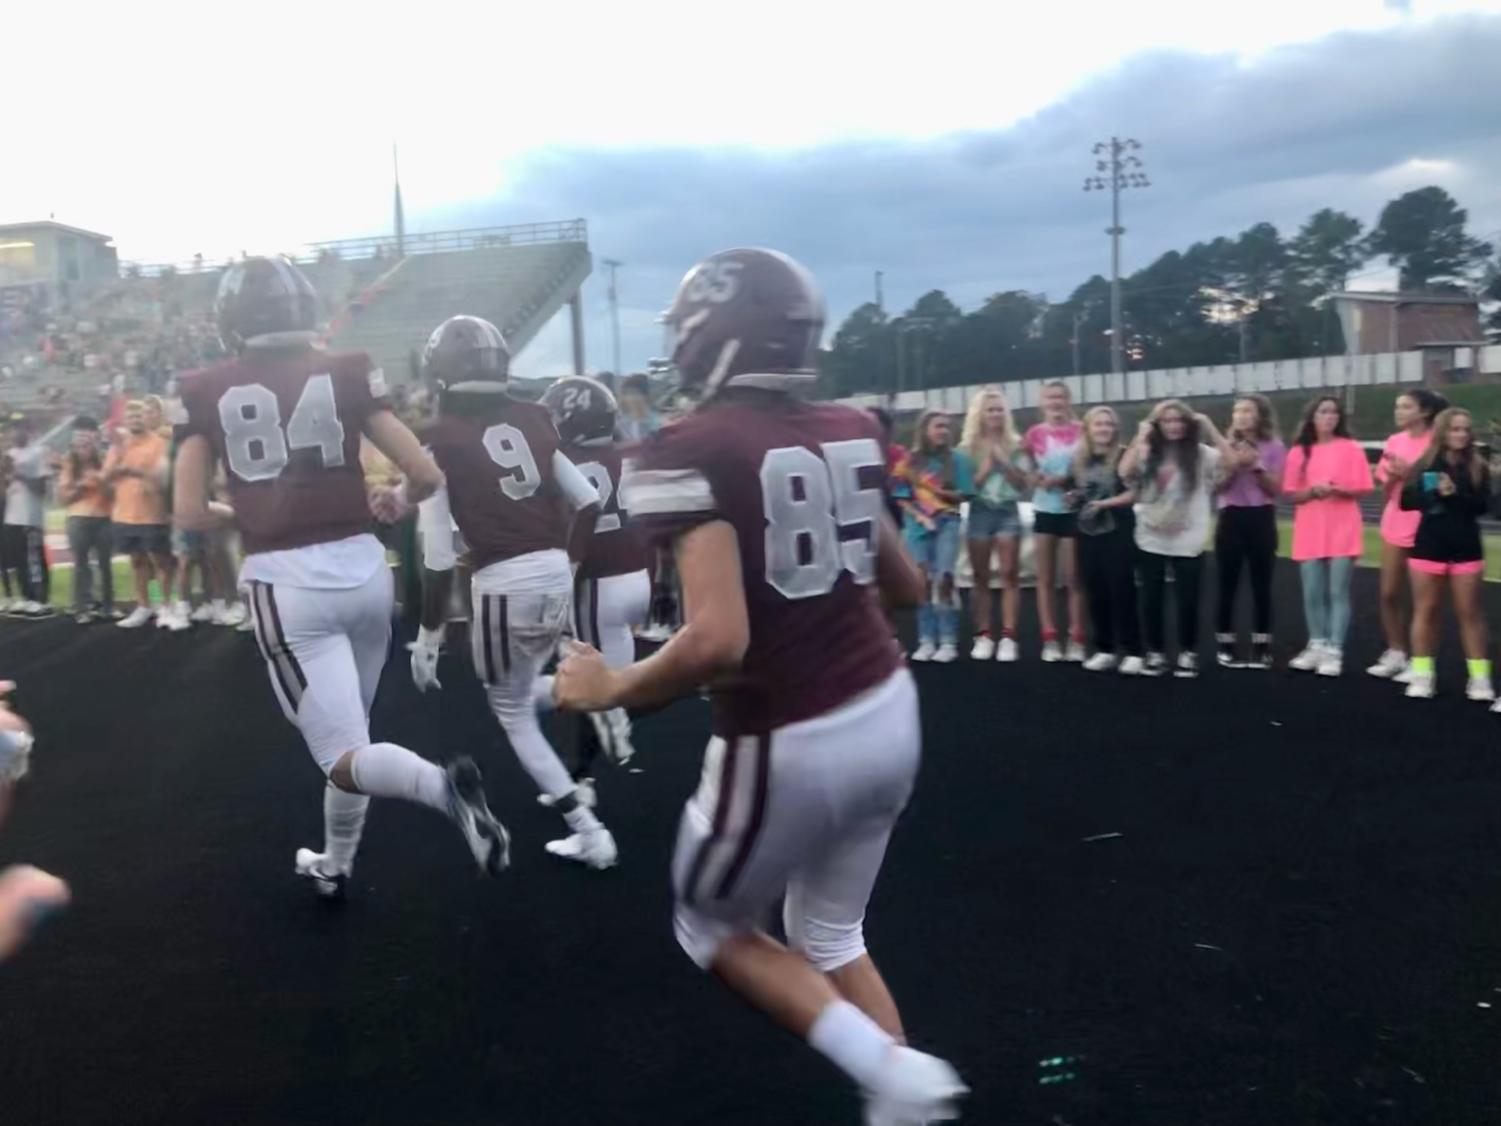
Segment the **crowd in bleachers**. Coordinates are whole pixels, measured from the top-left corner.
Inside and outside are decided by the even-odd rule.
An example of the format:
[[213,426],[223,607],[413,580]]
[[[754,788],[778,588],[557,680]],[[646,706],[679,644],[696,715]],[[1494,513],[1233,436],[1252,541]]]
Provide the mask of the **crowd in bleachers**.
[[[909,446],[890,445],[888,476],[908,547],[925,572],[930,596],[920,611],[914,661],[950,662],[959,657],[961,549],[972,575],[973,659],[1012,662],[1022,657],[1018,628],[1023,542],[1032,548],[1042,661],[1081,663],[1089,672],[1191,678],[1199,673],[1203,559],[1212,546],[1216,558],[1215,649],[1219,666],[1266,670],[1273,665],[1273,578],[1281,537],[1277,505],[1291,503],[1290,554],[1300,573],[1306,640],[1288,667],[1329,677],[1344,673],[1353,569],[1367,549],[1359,499],[1377,490],[1382,494],[1380,612],[1387,646],[1366,671],[1404,685],[1409,698],[1432,697],[1444,605],[1452,602],[1467,662],[1467,698],[1493,701],[1488,631],[1481,601],[1485,550],[1479,521],[1495,507],[1492,471],[1470,415],[1427,389],[1407,389],[1396,396],[1393,433],[1374,469],[1351,431],[1339,396],[1316,397],[1284,443],[1272,405],[1263,395],[1243,395],[1219,423],[1174,398],[1158,403],[1133,434],[1124,433],[1113,409],[1100,406],[1077,418],[1066,384],[1045,388],[1042,421],[1019,434],[1002,390],[989,388],[975,394],[958,435],[949,416],[932,410],[918,418]],[[1243,578],[1251,596],[1251,635],[1237,635],[1237,612]],[[999,586],[999,623],[996,627],[993,585]],[[1413,608],[1410,620],[1402,608],[1409,591]]]

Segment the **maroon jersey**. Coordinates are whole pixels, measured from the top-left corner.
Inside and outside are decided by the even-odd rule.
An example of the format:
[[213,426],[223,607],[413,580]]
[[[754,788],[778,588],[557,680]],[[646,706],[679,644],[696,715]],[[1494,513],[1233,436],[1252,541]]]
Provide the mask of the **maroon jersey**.
[[646,552],[637,528],[630,520],[620,498],[622,463],[622,448],[607,442],[602,444],[574,444],[564,447],[564,452],[595,488],[600,497],[601,511],[594,533],[578,571],[580,578],[602,578],[632,573],[647,568]]
[[549,412],[539,405],[501,396],[494,406],[474,415],[443,414],[420,435],[445,475],[452,516],[469,548],[469,558],[476,569],[523,554],[566,547],[568,521],[551,466],[559,441]]
[[368,530],[371,521],[359,447],[369,416],[388,407],[383,375],[365,353],[333,354],[314,349],[295,353],[249,354],[185,376],[181,386],[186,421],[181,433],[206,436],[225,467],[228,492],[247,555],[340,540]]
[[874,420],[862,412],[831,405],[804,403],[775,392],[732,390],[715,403],[657,433],[632,452],[623,492],[631,517],[653,538],[670,538],[706,521],[727,520],[738,535],[751,638],[740,672],[715,690],[715,733],[725,736],[759,733],[825,713],[889,677],[898,665],[898,653],[870,585],[875,580],[878,527],[884,511],[884,456]]

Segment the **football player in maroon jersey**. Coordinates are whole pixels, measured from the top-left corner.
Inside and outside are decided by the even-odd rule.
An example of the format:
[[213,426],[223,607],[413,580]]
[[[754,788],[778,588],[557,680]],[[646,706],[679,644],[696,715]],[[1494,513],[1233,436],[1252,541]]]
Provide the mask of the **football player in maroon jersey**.
[[[665,318],[677,335],[673,359],[683,382],[699,392],[699,409],[641,444],[622,489],[631,518],[674,545],[684,591],[685,627],[651,658],[613,670],[594,649],[572,642],[555,680],[559,705],[575,709],[651,706],[711,681],[716,713],[700,786],[683,811],[673,866],[676,936],[688,955],[738,993],[811,1043],[861,1085],[868,1124],[895,1126],[955,1117],[964,1086],[948,1063],[905,1047],[899,1011],[863,943],[863,917],[894,824],[909,798],[921,751],[916,689],[894,646],[872,585],[889,598],[916,604],[922,584],[884,508],[885,456],[874,421],[861,411],[800,401],[789,392],[812,379],[825,308],[811,275],[795,261],[771,250],[739,249],[716,254],[688,272]],[[781,898],[789,947],[765,934],[760,922]]]
[[[565,377],[552,384],[542,397],[563,442],[563,451],[592,483],[601,498],[601,514],[576,575],[573,591],[573,636],[597,648],[611,667],[622,667],[634,661],[634,630],[645,624],[652,591],[645,547],[620,500],[623,444],[615,442],[618,409],[615,397],[602,382],[582,377]],[[623,707],[586,714],[589,722],[581,726],[580,754],[572,771],[582,784],[591,786],[592,763],[601,751],[613,762],[624,765],[633,755],[630,719]],[[554,707],[551,676],[539,679],[535,696],[537,706],[545,711]]]
[[498,328],[481,318],[457,315],[435,328],[423,353],[426,377],[439,387],[439,414],[421,435],[445,476],[446,484],[422,504],[419,519],[424,555],[423,625],[412,648],[411,671],[419,690],[439,686],[436,675],[455,560],[454,527],[463,536],[472,568],[471,656],[493,710],[520,762],[569,827],[570,836],[547,844],[549,853],[601,870],[616,864],[617,847],[542,731],[533,700],[535,682],[568,626],[573,569],[591,538],[601,509],[595,487],[559,449],[559,437],[546,407],[512,398],[507,389],[510,352]]
[[455,820],[482,871],[497,873],[508,863],[508,835],[487,807],[477,767],[461,757],[445,769],[393,743],[371,743],[368,718],[389,645],[394,590],[383,547],[369,531],[370,511],[359,455],[363,435],[404,472],[411,500],[431,494],[443,484],[439,468],[389,408],[383,376],[364,353],[332,354],[317,346],[317,296],[296,265],[283,259],[251,258],[226,269],[215,304],[220,334],[233,358],[183,378],[181,392],[187,418],[176,462],[175,515],[180,528],[208,528],[227,511],[207,501],[214,462],[225,463],[230,505],[247,553],[240,575],[275,695],[326,776],[324,850],[298,849],[295,867],[324,896],[342,896],[359,841],[370,796],[400,797],[429,806]]

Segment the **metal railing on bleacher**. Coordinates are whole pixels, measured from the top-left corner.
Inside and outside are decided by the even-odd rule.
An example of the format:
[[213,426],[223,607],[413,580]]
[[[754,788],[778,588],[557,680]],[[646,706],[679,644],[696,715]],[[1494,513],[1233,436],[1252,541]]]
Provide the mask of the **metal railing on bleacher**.
[[[411,255],[565,242],[587,243],[587,222],[583,219],[405,234],[401,244],[402,254]],[[300,264],[313,264],[332,258],[355,260],[397,256],[398,245],[394,234],[309,243],[303,252],[288,256]],[[202,260],[174,263],[156,263],[120,262],[121,277],[160,277],[166,274],[186,275],[216,273],[224,268],[224,264]]]

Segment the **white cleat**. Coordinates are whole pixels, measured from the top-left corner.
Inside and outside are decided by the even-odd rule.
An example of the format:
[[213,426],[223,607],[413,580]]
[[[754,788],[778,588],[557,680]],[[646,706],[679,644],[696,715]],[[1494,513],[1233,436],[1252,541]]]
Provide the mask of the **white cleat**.
[[478,767],[469,757],[462,757],[446,766],[450,814],[463,835],[481,871],[489,875],[496,875],[508,868],[510,841],[508,832],[490,810],[486,800]]
[[615,866],[618,860],[618,850],[612,834],[605,828],[576,833],[565,838],[548,842],[545,846],[547,852],[553,856],[579,863],[596,870],[604,870]]
[[879,1089],[865,1092],[865,1126],[924,1126],[929,1123],[956,1120],[959,1116],[958,1101],[970,1091],[947,1061],[895,1044],[890,1050],[879,1083]]
[[306,848],[298,848],[295,857],[295,871],[298,876],[310,880],[315,891],[322,898],[333,900],[344,899],[349,872],[339,872],[326,865],[325,856]]

